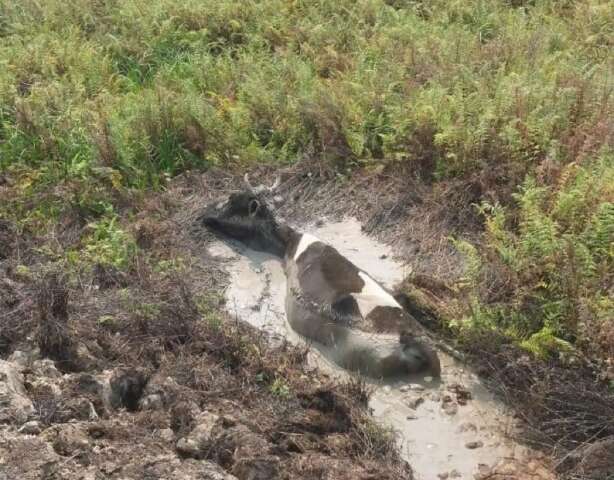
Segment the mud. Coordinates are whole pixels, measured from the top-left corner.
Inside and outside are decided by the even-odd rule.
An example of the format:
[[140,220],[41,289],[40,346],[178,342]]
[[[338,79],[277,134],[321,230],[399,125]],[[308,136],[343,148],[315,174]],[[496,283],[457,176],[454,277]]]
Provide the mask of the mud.
[[[0,479],[132,480],[151,479],[296,479],[333,478],[337,480],[413,479],[409,466],[400,459],[392,439],[374,424],[365,410],[362,386],[337,385],[315,371],[305,369],[302,350],[284,343],[280,348],[270,348],[260,331],[220,311],[220,288],[227,283],[226,264],[203,254],[207,236],[194,238],[190,229],[203,198],[184,188],[132,200],[125,217],[118,219],[140,246],[124,270],[90,264],[68,265],[57,258],[74,251],[64,240],[63,225],[53,225],[49,232],[21,232],[0,255]],[[79,212],[73,209],[64,212],[71,224],[77,224]],[[88,238],[91,232],[84,226],[72,239]],[[13,197],[0,189],[0,203]],[[227,176],[220,176],[217,182],[223,186]]]
[[[441,380],[421,376],[385,385],[380,383],[370,382],[375,391],[369,401],[375,419],[397,431],[403,457],[408,461],[419,479],[448,478],[473,478],[481,472],[490,471],[504,460],[516,459],[521,462],[530,454],[529,450],[511,440],[517,424],[509,412],[488,391],[473,372],[449,356],[441,353],[443,372]],[[245,249],[238,245],[216,241],[209,248],[210,254],[224,261],[229,277],[229,284],[225,292],[227,310],[233,315],[259,328],[276,342],[285,338],[296,344],[305,343],[287,324],[284,311],[285,279],[280,261],[270,255]],[[392,249],[368,237],[356,219],[342,220],[301,227],[334,246],[357,265],[389,288],[412,272],[395,259]],[[326,350],[316,346],[310,350],[308,357],[310,364],[341,380],[349,375],[329,361]]]

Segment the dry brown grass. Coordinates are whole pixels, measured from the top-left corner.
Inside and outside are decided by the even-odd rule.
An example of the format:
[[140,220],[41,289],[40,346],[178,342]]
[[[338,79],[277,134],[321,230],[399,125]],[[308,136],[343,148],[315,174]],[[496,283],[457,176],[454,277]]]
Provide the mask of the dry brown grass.
[[[463,346],[493,389],[501,394],[508,404],[513,405],[515,411],[523,421],[524,438],[537,446],[553,452],[559,460],[559,468],[562,473],[571,475],[578,461],[578,453],[614,435],[614,393],[607,383],[598,379],[593,366],[580,360],[573,368],[554,361],[547,362],[531,357],[499,334],[492,332],[475,332],[469,337],[464,339]],[[590,465],[585,465],[586,471]]]
[[[49,427],[71,421],[88,422],[87,398],[102,417],[89,425],[90,434],[110,442],[144,441],[153,452],[162,448],[154,437],[154,430],[171,426],[178,432],[187,432],[192,421],[188,410],[174,403],[162,412],[140,412],[136,402],[141,386],[129,382],[136,376],[129,373],[136,367],[146,380],[154,375],[173,378],[181,393],[181,400],[218,412],[263,438],[282,459],[282,469],[290,478],[315,471],[378,472],[379,478],[411,478],[411,473],[400,459],[391,433],[373,425],[365,410],[367,393],[363,385],[340,386],[304,368],[306,351],[286,344],[273,348],[262,333],[224,314],[215,298],[224,281],[221,265],[202,252],[207,237],[190,234],[200,206],[223,191],[241,186],[238,180],[226,174],[212,174],[207,178],[185,176],[177,190],[170,191],[165,198],[136,199],[137,220],[132,227],[141,248],[125,272],[106,266],[70,271],[70,278],[60,269],[71,265],[59,262],[49,274],[45,265],[33,258],[30,276],[16,283],[18,312],[11,317],[5,309],[0,314],[13,318],[11,331],[3,328],[3,357],[17,348],[29,348],[27,337],[33,326],[23,321],[33,317],[37,342],[43,355],[53,358],[63,371],[82,370],[63,385],[60,399],[47,388],[33,385],[29,388],[42,424]],[[107,369],[114,369],[114,387],[125,385],[127,394],[121,405],[132,413],[128,424],[125,415],[107,411],[88,378]],[[22,300],[29,288],[35,293],[30,306]],[[181,257],[180,266],[159,267],[165,262]],[[98,462],[97,457],[85,452],[83,461]],[[130,447],[123,446],[119,455],[128,454]],[[343,464],[334,464],[334,458],[345,458]],[[40,238],[44,245],[52,238]]]
[[39,282],[37,296],[37,312],[38,320],[37,343],[41,354],[56,361],[59,369],[67,371],[78,368],[77,362],[76,345],[69,329],[68,299],[69,295],[66,276],[58,272],[52,272],[45,275]]

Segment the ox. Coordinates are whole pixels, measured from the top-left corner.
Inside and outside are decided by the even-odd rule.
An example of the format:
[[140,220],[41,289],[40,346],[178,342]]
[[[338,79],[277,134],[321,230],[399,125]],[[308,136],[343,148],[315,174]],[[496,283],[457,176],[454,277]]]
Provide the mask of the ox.
[[[440,376],[440,361],[431,342],[415,319],[404,310],[394,297],[365,272],[360,269],[331,246],[308,234],[299,232],[287,225],[277,221],[266,202],[266,195],[279,186],[279,178],[271,188],[251,186],[246,174],[247,187],[243,192],[231,194],[227,200],[208,206],[202,218],[203,223],[212,230],[236,240],[253,249],[270,253],[282,259],[287,280],[287,289],[285,306],[288,322],[296,332],[329,348],[336,363],[342,367],[374,378],[388,378],[420,373]],[[383,336],[365,332],[397,332],[398,340],[378,341]]]

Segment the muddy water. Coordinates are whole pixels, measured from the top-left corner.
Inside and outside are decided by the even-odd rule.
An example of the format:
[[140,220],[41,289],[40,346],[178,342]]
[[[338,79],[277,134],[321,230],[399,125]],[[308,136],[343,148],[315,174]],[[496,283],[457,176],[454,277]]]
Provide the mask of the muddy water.
[[[404,458],[410,463],[418,479],[426,480],[437,479],[440,474],[448,474],[450,478],[473,479],[479,464],[493,466],[504,458],[524,456],[526,450],[510,441],[508,434],[514,429],[514,422],[504,409],[482,385],[476,375],[447,355],[441,353],[443,377],[439,380],[418,376],[405,381],[386,385],[374,383],[375,391],[370,402],[374,417],[397,431]],[[210,253],[226,259],[230,282],[226,295],[228,310],[233,314],[270,334],[273,339],[287,339],[296,344],[303,341],[288,325],[284,313],[285,278],[280,261],[269,255],[218,242],[210,247]],[[402,265],[394,260],[389,248],[364,235],[357,220],[348,219],[342,222],[302,228],[337,248],[340,252],[384,285],[390,287],[408,274]],[[324,349],[311,349],[308,361],[335,376],[343,378],[348,375],[329,361]],[[470,393],[471,398],[465,402],[455,394],[455,385]]]

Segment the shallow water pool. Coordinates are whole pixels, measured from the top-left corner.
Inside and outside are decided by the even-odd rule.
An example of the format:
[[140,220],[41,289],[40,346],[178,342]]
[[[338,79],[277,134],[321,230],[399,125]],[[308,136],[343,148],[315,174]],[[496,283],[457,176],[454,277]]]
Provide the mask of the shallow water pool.
[[[515,427],[515,420],[484,386],[472,371],[441,351],[442,377],[436,380],[429,377],[417,376],[407,380],[387,385],[371,382],[375,388],[370,404],[374,417],[397,431],[403,457],[410,463],[417,479],[427,480],[443,478],[473,479],[480,465],[493,466],[504,458],[522,458],[527,450],[511,440],[510,435]],[[229,285],[225,293],[226,307],[230,313],[268,333],[273,341],[285,339],[297,344],[304,341],[290,327],[285,319],[284,302],[286,281],[280,260],[268,254],[230,246],[218,240],[210,246],[209,253],[225,259],[229,276]],[[364,234],[358,221],[353,218],[342,221],[301,228],[333,246],[386,287],[391,287],[409,274],[405,267],[394,259],[391,249]],[[308,358],[310,363],[341,379],[349,375],[328,360],[324,349],[311,349]]]

